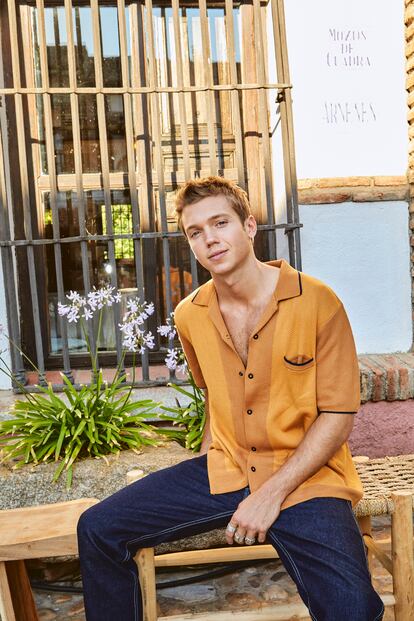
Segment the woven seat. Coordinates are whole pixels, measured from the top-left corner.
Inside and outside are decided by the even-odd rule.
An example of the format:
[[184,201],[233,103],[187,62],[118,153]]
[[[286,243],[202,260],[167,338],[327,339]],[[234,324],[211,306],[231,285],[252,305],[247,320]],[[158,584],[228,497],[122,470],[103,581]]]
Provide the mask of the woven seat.
[[413,508],[414,506],[414,454],[410,455],[373,459],[354,457],[355,465],[362,482],[364,490],[364,496],[354,509],[356,517],[377,516],[388,514],[392,514],[394,509],[391,494],[396,491],[403,492],[410,492],[413,496]]
[[[364,456],[355,457],[354,461],[364,489],[364,495],[354,508],[354,513],[357,519],[367,549],[368,563],[372,571],[372,560],[374,555],[393,577],[393,594],[382,596],[385,605],[394,605],[395,621],[414,621],[413,511],[414,501],[414,455],[370,459]],[[153,548],[144,548],[138,551],[135,557],[139,572],[143,601],[144,621],[157,621],[155,567],[161,567],[255,559],[278,558],[277,552],[271,545],[257,544],[253,546],[227,547],[156,554]],[[237,613],[237,619],[249,621],[274,621],[291,618],[309,618],[307,609],[303,604],[269,606],[257,611],[249,611]],[[378,543],[374,541],[371,531],[371,516],[391,515],[391,557],[389,557]],[[235,613],[209,612],[166,617],[161,617],[167,621],[181,621],[185,618],[197,621],[209,621],[215,618],[221,621],[231,620]]]

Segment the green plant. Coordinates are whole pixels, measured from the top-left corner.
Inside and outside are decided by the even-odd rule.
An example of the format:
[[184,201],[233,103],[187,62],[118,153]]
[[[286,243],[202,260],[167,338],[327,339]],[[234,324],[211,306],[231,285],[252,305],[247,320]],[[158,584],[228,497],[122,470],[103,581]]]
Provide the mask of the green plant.
[[[130,401],[132,388],[125,385],[126,375],[122,370],[125,350],[111,383],[104,382],[102,372],[98,367],[97,351],[93,352],[88,337],[85,322],[92,318],[94,312],[98,312],[98,326],[96,342],[99,342],[102,320],[102,309],[120,301],[120,294],[113,295],[113,287],[107,287],[90,293],[86,300],[73,291],[68,298],[72,304],[59,306],[59,313],[69,321],[80,321],[91,359],[93,380],[91,384],[82,386],[79,391],[62,373],[64,384],[64,398],[57,397],[50,384],[46,387],[38,386],[38,390],[43,394],[30,393],[16,378],[0,354],[1,370],[17,383],[24,394],[25,399],[16,402],[11,413],[14,418],[0,421],[0,463],[11,460],[17,468],[29,463],[60,461],[52,480],[56,482],[65,469],[67,488],[71,486],[73,475],[73,465],[76,460],[85,457],[103,457],[111,453],[118,453],[123,449],[138,449],[144,445],[157,445],[156,428],[143,421],[160,404],[150,400]],[[124,347],[134,352],[133,373],[135,377],[135,352],[153,346],[153,336],[142,329],[144,321],[153,311],[153,306],[133,300],[128,302],[128,310],[120,327],[124,340]],[[23,352],[18,348],[35,370],[39,371]],[[17,347],[10,339],[11,346]]]
[[[162,406],[161,409],[170,414],[159,414],[158,417],[163,420],[172,423],[173,429],[164,428],[157,430],[163,435],[178,442],[182,446],[195,452],[199,452],[201,445],[206,421],[205,400],[203,391],[196,385],[186,360],[185,355],[181,347],[169,348],[165,363],[169,369],[186,373],[191,389],[186,391],[182,386],[172,383],[167,384],[189,400],[186,405],[181,405],[177,397],[175,406]],[[173,313],[165,325],[158,328],[158,332],[163,336],[169,338],[170,342],[176,335],[176,330],[173,324]]]

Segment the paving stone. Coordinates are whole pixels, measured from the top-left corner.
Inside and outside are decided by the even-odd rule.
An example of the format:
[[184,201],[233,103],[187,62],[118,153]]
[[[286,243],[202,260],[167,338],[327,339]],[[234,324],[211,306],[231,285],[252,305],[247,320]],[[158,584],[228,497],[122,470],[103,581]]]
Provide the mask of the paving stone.
[[173,599],[184,599],[189,602],[200,602],[208,600],[213,600],[217,598],[216,589],[210,584],[194,584],[186,586],[163,589],[161,597]]
[[289,595],[287,591],[276,584],[272,584],[266,588],[263,592],[263,596],[265,600],[284,600],[288,599]]
[[237,608],[243,609],[248,608],[256,608],[260,606],[260,601],[258,597],[252,593],[246,592],[233,592],[226,595],[225,599],[228,603]]
[[43,608],[45,609],[42,609],[38,610],[39,621],[53,621],[57,619],[57,614],[55,610],[49,609]]
[[67,616],[72,616],[77,615],[83,612],[84,612],[84,605],[83,600],[76,602],[69,607],[67,611]]

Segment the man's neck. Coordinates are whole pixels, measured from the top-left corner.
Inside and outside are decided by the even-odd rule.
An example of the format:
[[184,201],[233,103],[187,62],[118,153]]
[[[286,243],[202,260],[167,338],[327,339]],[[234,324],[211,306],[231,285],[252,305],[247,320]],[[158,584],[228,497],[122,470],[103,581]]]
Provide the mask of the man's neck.
[[224,276],[216,275],[212,275],[212,277],[219,301],[221,305],[226,305],[255,306],[270,290],[274,291],[278,278],[279,269],[268,265],[259,261],[256,257],[250,258],[236,271]]

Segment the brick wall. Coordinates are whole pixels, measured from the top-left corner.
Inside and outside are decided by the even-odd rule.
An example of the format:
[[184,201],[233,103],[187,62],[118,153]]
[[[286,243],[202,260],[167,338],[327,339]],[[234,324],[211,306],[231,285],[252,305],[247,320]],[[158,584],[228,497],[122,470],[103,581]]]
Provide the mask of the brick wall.
[[[315,179],[298,179],[298,186],[299,204],[306,204],[337,203],[349,201],[358,202],[400,200],[409,200],[409,184],[406,176],[379,176],[367,177],[360,176],[356,177],[327,178]],[[413,165],[413,182],[414,180],[414,163]],[[414,212],[413,214],[413,229],[414,227]]]

